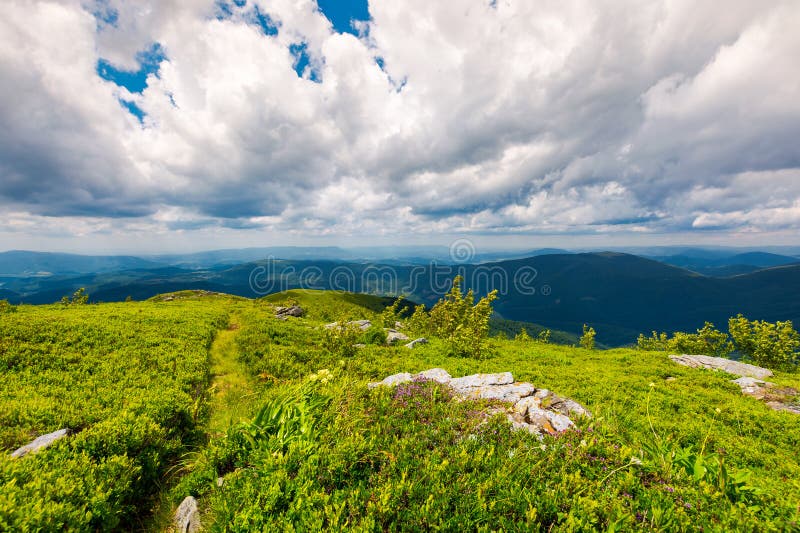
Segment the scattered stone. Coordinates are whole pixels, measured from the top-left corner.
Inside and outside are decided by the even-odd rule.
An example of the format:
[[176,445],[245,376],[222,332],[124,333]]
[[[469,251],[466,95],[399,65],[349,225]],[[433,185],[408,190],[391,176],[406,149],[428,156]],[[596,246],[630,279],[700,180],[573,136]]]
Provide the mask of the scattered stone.
[[199,511],[196,499],[191,496],[187,496],[180,504],[175,514],[174,523],[177,529],[181,533],[194,533],[199,532],[201,528]]
[[399,341],[404,341],[409,340],[408,336],[393,329],[388,329],[387,334],[387,344],[393,344]]
[[563,432],[574,427],[574,424],[570,418],[562,414],[539,408],[529,408],[525,416],[525,419],[527,423],[543,432],[553,435]]
[[63,428],[54,432],[40,436],[31,442],[17,449],[11,453],[11,457],[15,458],[19,458],[29,454],[34,454],[50,446],[57,441],[69,435],[71,430],[67,428]]
[[[365,331],[370,328],[372,324],[370,320],[357,320],[355,321],[351,321],[346,323],[346,325],[350,325],[357,326],[360,330]],[[324,328],[329,329],[340,327],[339,322],[335,322],[324,325]]]
[[703,355],[670,355],[669,358],[678,364],[694,368],[704,368],[714,370],[720,370],[740,377],[744,377],[748,376],[760,379],[770,377],[774,374],[768,369],[728,359]]
[[420,378],[437,382],[443,384],[449,383],[452,379],[451,375],[445,370],[440,368],[434,368],[419,373],[414,376],[414,378]]
[[779,401],[770,401],[765,404],[772,409],[778,411],[785,411],[790,412],[796,414],[800,414],[800,404],[795,403],[791,404],[784,403]]
[[222,476],[218,477],[216,483],[217,487],[223,487],[225,482],[225,481],[224,477],[220,477]]
[[381,386],[395,386],[399,384],[412,381],[413,377],[410,373],[399,373],[387,377],[383,380],[379,382],[373,382],[368,384],[368,388],[372,389]]
[[362,343],[357,343],[353,345],[356,348],[365,348],[366,346],[366,344]]
[[742,377],[731,381],[739,386],[743,394],[758,399],[763,399],[767,393],[767,389],[774,386],[774,383],[768,382],[751,377]]
[[403,325],[400,321],[395,321],[394,325],[394,329],[399,330],[399,329],[403,329],[404,326]]
[[678,379],[672,376],[668,376],[670,377],[665,378],[665,381],[668,382],[673,382],[677,380]]
[[447,385],[454,391],[456,399],[463,400],[483,399],[500,401],[512,405],[509,407],[490,406],[483,415],[487,417],[498,414],[505,414],[514,429],[527,431],[540,437],[545,434],[554,435],[575,427],[569,416],[591,417],[591,413],[581,405],[573,400],[557,396],[547,389],[537,389],[529,382],[514,382],[513,375],[509,372],[493,374],[476,374],[453,379],[444,369],[434,368],[413,375],[406,373],[392,375],[380,382],[370,383],[369,388],[385,385],[390,386],[415,380],[430,380]]
[[427,344],[428,342],[427,338],[422,337],[414,340],[405,345],[406,348],[412,349],[418,345]]
[[275,318],[285,319],[289,317],[302,317],[304,314],[304,310],[300,306],[295,305],[288,307],[277,307],[275,310]]
[[580,404],[568,398],[562,398],[554,395],[548,407],[548,408],[565,416],[578,417],[584,417],[591,418],[591,414]]
[[453,378],[450,383],[450,386],[455,389],[467,389],[471,387],[479,387],[497,385],[505,385],[514,383],[513,375],[508,371],[503,373],[489,374],[477,374],[466,376],[459,378]]

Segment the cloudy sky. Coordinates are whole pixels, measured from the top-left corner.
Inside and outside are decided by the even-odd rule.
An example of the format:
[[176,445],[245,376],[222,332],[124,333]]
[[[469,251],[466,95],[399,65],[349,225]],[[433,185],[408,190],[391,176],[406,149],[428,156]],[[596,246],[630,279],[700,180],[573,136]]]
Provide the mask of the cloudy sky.
[[4,0],[0,35],[0,248],[101,251],[195,249],[283,244],[347,244],[436,243],[461,235],[496,246],[689,243],[800,244],[800,2],[788,1],[639,0],[376,0],[347,2],[339,0]]

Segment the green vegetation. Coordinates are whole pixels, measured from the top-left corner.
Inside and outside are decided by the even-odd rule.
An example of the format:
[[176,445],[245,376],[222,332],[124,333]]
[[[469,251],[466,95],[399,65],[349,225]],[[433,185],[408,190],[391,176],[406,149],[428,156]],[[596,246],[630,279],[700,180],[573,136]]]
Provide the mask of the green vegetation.
[[[187,495],[198,497],[206,528],[212,531],[357,530],[553,530],[790,530],[798,528],[800,483],[800,416],[771,410],[763,403],[742,395],[728,375],[678,366],[657,350],[589,350],[526,339],[508,340],[481,336],[480,360],[453,350],[450,337],[430,336],[430,343],[412,349],[375,343],[351,349],[366,333],[358,331],[346,355],[330,345],[328,322],[368,319],[380,325],[392,300],[360,295],[297,290],[254,301],[193,293],[148,302],[70,307],[19,307],[19,312],[0,315],[0,357],[5,378],[0,385],[0,439],[8,451],[37,435],[69,425],[77,433],[38,454],[20,459],[0,458],[0,530],[71,529],[165,529],[171,509]],[[486,416],[491,401],[454,401],[448,389],[431,382],[414,382],[391,389],[367,389],[366,384],[397,372],[416,372],[438,366],[457,376],[480,372],[512,371],[515,378],[575,399],[591,410],[594,418],[577,421],[578,429],[540,441],[530,434],[512,431],[502,416]],[[291,300],[305,308],[304,318],[276,319],[273,308]],[[783,387],[800,388],[798,375],[779,372],[770,380]],[[462,316],[469,316],[477,307],[460,290]],[[157,487],[163,486],[160,508],[152,514]],[[417,332],[413,316],[405,319],[407,331]],[[419,323],[427,326],[428,314],[418,314]]]
[[60,303],[64,306],[68,306],[83,305],[88,304],[89,296],[86,292],[86,288],[80,288],[73,293],[72,297],[66,296],[62,297]]
[[131,522],[159,485],[169,461],[199,436],[196,429],[206,415],[204,399],[208,381],[208,348],[216,331],[226,323],[226,309],[215,306],[188,306],[177,303],[170,306],[154,304],[119,304],[39,307],[19,306],[18,312],[0,316],[0,447],[12,449],[28,442],[34,436],[67,427],[77,434],[35,455],[19,459],[0,454],[0,531],[112,529]]
[[771,323],[764,321],[750,321],[740,314],[729,320],[729,330],[738,350],[747,359],[759,365],[787,370],[792,370],[796,369],[800,356],[800,334],[794,329],[791,321],[787,321]]
[[765,321],[751,321],[741,315],[729,319],[730,338],[727,333],[718,331],[713,324],[706,322],[703,328],[697,330],[696,334],[677,332],[670,337],[665,333],[652,332],[650,338],[640,334],[636,345],[642,350],[652,350],[669,351],[674,353],[701,354],[727,358],[735,350],[741,354],[743,359],[768,368],[790,371],[796,370],[800,356],[800,334],[794,329],[791,321],[770,323]]
[[454,355],[480,358],[485,352],[484,341],[489,331],[489,320],[492,313],[492,302],[497,299],[497,290],[492,291],[476,303],[474,294],[471,289],[464,295],[461,286],[463,279],[460,275],[453,280],[452,288],[431,310],[429,320],[428,331],[443,339],[447,342],[449,352]]
[[596,333],[593,327],[589,327],[584,323],[582,335],[580,339],[580,346],[587,350],[591,350],[595,349],[595,343]]

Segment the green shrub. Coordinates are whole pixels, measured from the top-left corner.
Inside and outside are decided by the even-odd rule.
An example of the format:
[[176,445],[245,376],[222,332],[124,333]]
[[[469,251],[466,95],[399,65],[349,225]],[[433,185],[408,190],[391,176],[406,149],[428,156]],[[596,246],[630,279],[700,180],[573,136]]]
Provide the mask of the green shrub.
[[419,334],[428,334],[430,330],[430,318],[427,312],[424,303],[416,306],[413,313],[406,323],[406,330]]
[[357,348],[355,344],[359,343],[363,333],[357,325],[350,324],[343,320],[340,320],[337,325],[326,329],[323,334],[323,348],[330,354],[335,357],[353,357],[357,352]]
[[551,339],[551,335],[552,333],[550,329],[545,329],[541,331],[540,331],[538,335],[537,336],[537,342],[545,344],[549,344]]
[[533,341],[533,340],[527,332],[525,328],[523,327],[520,331],[514,338],[515,341],[524,343]]
[[384,345],[387,341],[387,333],[384,328],[377,324],[374,324],[364,332],[361,338],[361,342],[364,344],[373,345]]
[[586,349],[591,350],[595,349],[596,340],[595,342],[596,333],[593,327],[589,327],[584,323],[583,328],[582,335],[580,339],[580,346]]
[[16,312],[16,307],[12,305],[5,299],[1,300],[0,301],[0,314]]
[[431,330],[446,341],[452,355],[480,358],[484,351],[484,342],[489,330],[489,319],[492,313],[492,302],[497,299],[497,290],[492,291],[485,297],[474,303],[474,294],[471,289],[465,294],[461,290],[462,276],[457,276],[453,281],[452,289],[432,308],[430,315]]
[[637,347],[642,350],[665,351],[688,354],[707,355],[718,357],[726,357],[730,355],[734,348],[727,334],[716,329],[712,323],[707,322],[693,334],[676,331],[670,339],[666,333],[658,333],[653,331],[650,338],[640,334],[637,340]]
[[398,297],[391,306],[386,307],[381,313],[379,323],[385,328],[396,328],[396,322],[400,321],[400,307],[404,300],[402,297]]
[[740,314],[729,320],[729,331],[734,340],[737,350],[747,359],[759,365],[777,369],[792,370],[796,369],[800,355],[800,334],[794,329],[791,321],[778,322],[772,323],[764,321],[751,321]]
[[80,288],[74,292],[71,298],[67,296],[62,297],[60,303],[65,306],[69,306],[84,305],[88,303],[89,296],[86,292],[85,288]]

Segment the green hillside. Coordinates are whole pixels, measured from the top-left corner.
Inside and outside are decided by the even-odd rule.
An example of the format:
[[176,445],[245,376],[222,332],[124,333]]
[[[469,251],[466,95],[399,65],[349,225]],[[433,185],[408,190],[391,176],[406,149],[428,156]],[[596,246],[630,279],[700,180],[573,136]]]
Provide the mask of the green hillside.
[[[375,322],[391,300],[357,294],[295,290],[257,300],[193,292],[175,293],[144,302],[64,306],[21,306],[0,316],[0,446],[8,452],[38,436],[68,426],[74,433],[38,454],[16,459],[0,453],[0,530],[166,530],[177,505],[188,495],[198,498],[203,526],[209,531],[422,530],[472,531],[693,530],[720,531],[793,530],[800,522],[800,415],[770,410],[763,402],[743,396],[727,375],[674,365],[664,354],[626,349],[593,350],[491,337],[483,359],[448,356],[444,340],[436,338],[414,348],[373,344],[367,334],[357,340],[366,344],[355,351],[324,324],[365,318]],[[511,370],[515,378],[578,401],[593,413],[592,419],[576,419],[577,429],[541,440],[526,432],[513,432],[504,418],[480,415],[497,404],[486,401],[457,401],[431,382],[398,391],[365,386],[397,372],[414,372],[441,367],[454,376]],[[301,318],[276,319],[274,306],[298,304],[306,311]],[[797,374],[776,373],[770,380],[781,386],[800,388]]]

